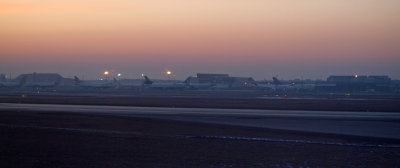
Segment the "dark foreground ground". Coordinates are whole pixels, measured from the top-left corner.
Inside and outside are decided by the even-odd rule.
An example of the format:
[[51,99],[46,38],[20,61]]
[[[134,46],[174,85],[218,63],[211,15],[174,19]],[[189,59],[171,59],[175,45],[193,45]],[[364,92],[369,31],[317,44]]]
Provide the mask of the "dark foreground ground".
[[[184,122],[156,119],[117,116],[62,113],[57,113],[11,110],[13,111],[0,111],[0,167],[400,167],[400,139],[388,139],[301,132],[269,129]],[[251,139],[251,137],[258,137],[258,139]]]

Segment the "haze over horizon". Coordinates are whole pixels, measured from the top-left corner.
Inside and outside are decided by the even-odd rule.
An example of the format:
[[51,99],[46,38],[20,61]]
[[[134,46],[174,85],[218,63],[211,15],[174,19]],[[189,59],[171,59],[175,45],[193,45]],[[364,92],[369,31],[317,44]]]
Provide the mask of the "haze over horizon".
[[284,79],[304,78],[323,79],[330,75],[388,75],[394,79],[400,79],[400,1],[396,0],[381,1],[377,0],[300,1],[292,0],[275,1],[261,0],[238,1],[226,0],[209,0],[195,1],[173,0],[168,1],[152,0],[143,1],[109,0],[60,1],[44,0],[2,0],[0,6],[0,73],[11,74],[15,76],[21,73],[44,72],[60,73],[68,78],[75,75],[91,79],[99,78],[105,69],[123,73],[125,78],[139,78],[143,72],[153,78],[165,78],[163,72],[168,68],[175,73],[178,80],[201,73],[227,73],[233,76],[251,76],[258,80],[267,79],[277,75]]

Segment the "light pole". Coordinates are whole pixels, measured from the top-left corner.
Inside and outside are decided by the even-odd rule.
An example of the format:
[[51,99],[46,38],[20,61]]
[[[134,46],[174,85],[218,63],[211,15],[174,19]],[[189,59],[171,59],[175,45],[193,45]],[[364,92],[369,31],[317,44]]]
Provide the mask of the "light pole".
[[105,72],[104,70],[104,75],[106,80],[108,80],[109,71],[107,69]]
[[172,71],[168,70],[167,69],[166,74],[169,80],[173,79],[173,77],[172,79],[173,75]]
[[117,74],[117,75],[119,82],[121,79],[122,74],[120,73]]

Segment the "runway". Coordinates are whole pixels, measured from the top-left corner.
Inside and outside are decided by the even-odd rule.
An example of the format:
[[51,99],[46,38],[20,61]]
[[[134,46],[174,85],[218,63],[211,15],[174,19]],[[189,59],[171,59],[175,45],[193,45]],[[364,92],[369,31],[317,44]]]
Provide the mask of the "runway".
[[147,107],[108,106],[80,105],[63,105],[31,104],[0,103],[0,111],[36,111],[52,113],[78,113],[96,115],[106,115],[119,116],[136,117],[155,118],[184,121],[244,126],[290,130],[339,134],[391,138],[400,139],[400,113],[390,112],[351,112],[319,111],[299,111],[277,110],[258,110],[236,109],[217,109],[195,108],[169,108]]

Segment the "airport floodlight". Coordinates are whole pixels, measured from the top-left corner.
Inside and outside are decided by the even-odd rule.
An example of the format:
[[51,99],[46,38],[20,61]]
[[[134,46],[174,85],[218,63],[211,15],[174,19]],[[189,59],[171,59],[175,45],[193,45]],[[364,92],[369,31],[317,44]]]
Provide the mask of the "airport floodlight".
[[118,77],[122,77],[120,76],[123,74],[119,73],[117,75]]
[[356,73],[355,78],[358,78],[358,74],[357,75]]
[[166,71],[167,76],[168,75],[171,75],[172,73],[172,72],[168,70],[169,71]]
[[105,70],[107,71],[104,71],[104,75],[109,75],[109,71]]

